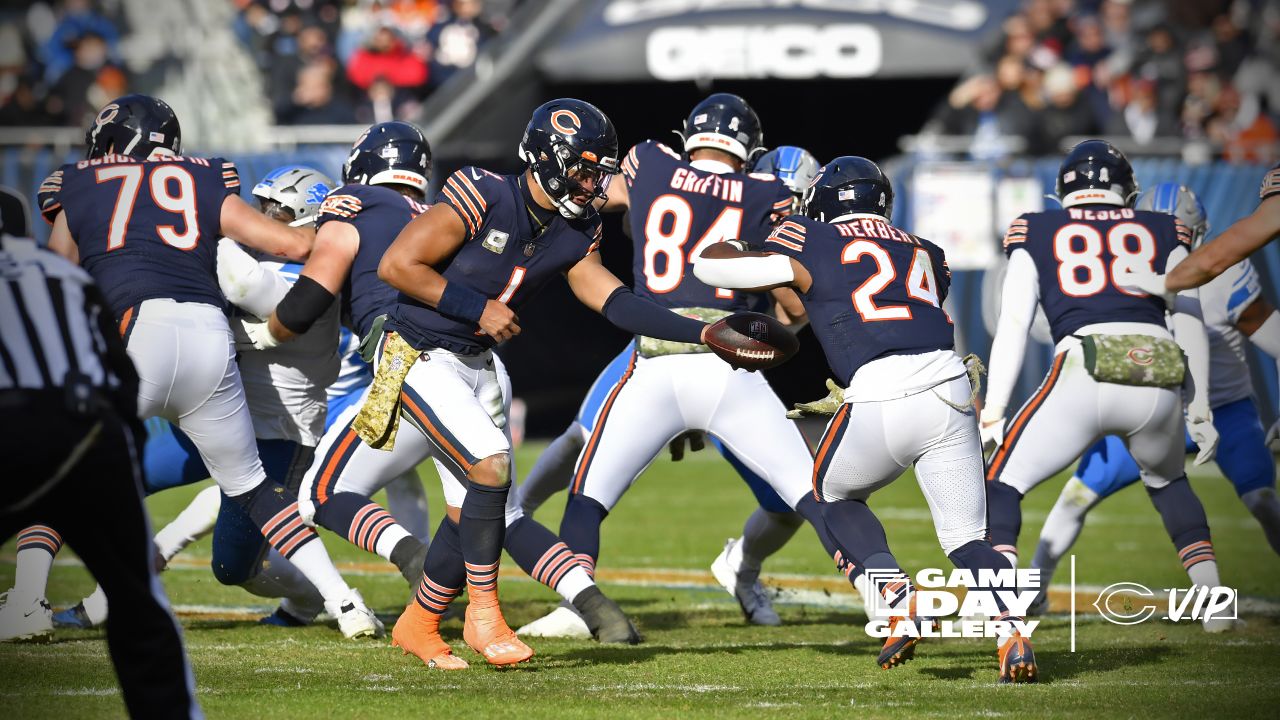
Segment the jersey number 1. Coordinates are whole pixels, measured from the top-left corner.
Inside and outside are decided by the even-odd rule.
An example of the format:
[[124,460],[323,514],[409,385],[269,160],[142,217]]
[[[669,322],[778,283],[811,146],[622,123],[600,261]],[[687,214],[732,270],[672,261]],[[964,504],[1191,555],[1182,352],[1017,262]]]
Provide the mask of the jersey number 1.
[[[163,242],[173,247],[186,251],[194,249],[199,241],[199,230],[195,192],[195,179],[188,170],[174,165],[162,165],[151,171],[149,179],[149,192],[155,205],[168,212],[182,215],[184,227],[180,233],[173,224],[156,226],[156,232]],[[96,170],[95,179],[98,184],[116,180],[121,181],[110,220],[107,247],[108,252],[125,246],[125,238],[146,168],[140,165],[114,165]],[[171,192],[171,183],[176,185],[176,193]]]
[[[911,308],[906,305],[878,305],[873,298],[888,287],[896,277],[896,269],[888,252],[877,243],[867,240],[855,240],[844,248],[841,259],[844,264],[858,263],[865,257],[869,257],[876,265],[876,271],[851,293],[854,307],[864,322],[871,322],[912,319]],[[941,308],[935,275],[928,252],[923,248],[916,248],[906,279],[906,292],[909,297]]]

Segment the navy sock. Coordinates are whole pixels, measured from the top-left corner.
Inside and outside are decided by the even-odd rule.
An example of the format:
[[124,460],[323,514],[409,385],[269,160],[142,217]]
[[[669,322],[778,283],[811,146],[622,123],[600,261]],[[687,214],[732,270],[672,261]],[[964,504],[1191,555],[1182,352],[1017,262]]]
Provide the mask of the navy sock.
[[461,520],[459,524],[460,546],[466,568],[468,584],[479,590],[496,590],[497,572],[505,534],[505,512],[510,483],[499,487],[492,487],[469,481],[467,491],[461,510]]
[[213,532],[211,568],[215,577],[220,583],[230,586],[240,585],[256,575],[261,566],[261,560],[268,547],[264,537],[243,506],[223,494]]
[[524,516],[507,528],[505,548],[518,565],[529,575],[539,582],[554,590],[567,572],[578,564],[573,554],[564,542],[548,529],[532,518]]
[[608,512],[599,502],[580,493],[572,493],[568,500],[560,528],[560,536],[580,562],[586,563],[587,570],[593,574],[600,547],[600,527]]
[[298,511],[296,494],[290,493],[280,484],[267,480],[249,492],[230,498],[242,507],[270,544],[278,550],[286,559],[292,557],[297,550],[318,537],[315,531],[304,525]]
[[446,516],[441,522],[430,544],[423,568],[423,578],[415,597],[416,602],[426,611],[436,614],[443,614],[451,601],[459,595],[466,580],[466,573],[461,550],[461,544],[458,524]]
[[1023,496],[1016,489],[997,480],[986,481],[988,508],[988,520],[991,543],[998,552],[1016,552],[1016,546],[1021,527],[1022,518],[1020,504]]
[[[1194,543],[1210,543],[1210,532],[1205,512],[1202,504],[1192,489],[1185,475],[1159,489],[1146,488],[1155,508],[1160,514],[1166,530],[1175,547],[1180,553]],[[1212,556],[1211,546],[1208,551]]]
[[[979,570],[1007,571],[1011,569],[1009,561],[992,547],[991,543],[984,540],[974,540],[952,551],[948,556],[956,567],[972,571],[976,579],[980,576]],[[1007,613],[1007,608],[997,595],[996,602],[1002,611]],[[1025,591],[1032,588],[1020,588]],[[1006,590],[1011,588],[997,588]],[[979,587],[988,587],[980,584]]]
[[[823,517],[823,503],[819,503],[813,495],[805,494],[797,504],[794,510],[812,525],[822,546],[829,556],[836,560],[838,566],[843,572],[846,568],[840,566],[841,562],[836,556],[843,556]],[[849,562],[850,567],[854,565],[850,560]]]
[[336,492],[317,508],[315,516],[316,523],[345,538],[350,542],[370,553],[377,553],[377,543],[388,529],[397,526],[394,518],[382,507],[367,497],[354,492]]

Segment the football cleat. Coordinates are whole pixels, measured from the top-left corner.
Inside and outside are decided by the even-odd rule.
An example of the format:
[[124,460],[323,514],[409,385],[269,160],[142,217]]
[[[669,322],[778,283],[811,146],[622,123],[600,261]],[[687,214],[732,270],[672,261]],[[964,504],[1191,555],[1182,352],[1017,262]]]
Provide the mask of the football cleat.
[[282,607],[278,607],[272,614],[263,617],[258,620],[259,624],[272,626],[294,628],[307,626],[307,622],[291,614]]
[[[892,617],[889,623],[889,636],[886,640],[877,658],[877,663],[885,670],[900,666],[913,659],[916,645],[920,642],[920,634],[921,620],[907,617]],[[897,637],[894,632],[902,623],[911,623],[917,628],[916,636],[908,635]]]
[[552,612],[517,629],[517,635],[532,637],[555,638],[588,639],[592,638],[592,633],[585,620],[568,601],[562,601]]
[[465,642],[491,664],[497,666],[511,665],[528,660],[535,652],[515,635],[503,617],[495,590],[479,591],[469,586],[470,602],[465,613],[463,636]]
[[601,643],[618,644],[637,644],[643,641],[638,631],[618,605],[602,593],[597,586],[591,586],[579,593],[573,600],[573,605],[581,615],[592,635]]
[[325,606],[326,610],[337,619],[340,630],[346,638],[351,639],[366,637],[382,637],[385,633],[385,628],[383,624],[365,604],[358,590],[352,588],[340,601],[333,603],[326,601]]
[[82,601],[71,607],[52,614],[52,621],[55,628],[86,629],[94,628],[94,624],[88,614]]
[[1000,665],[999,683],[1032,683],[1038,680],[1038,670],[1030,641],[1019,634],[1015,633],[1012,637],[1008,638],[999,649],[998,654]]
[[768,626],[781,626],[781,620],[772,605],[772,600],[757,576],[750,576],[741,572],[742,553],[741,548],[742,540],[731,538],[726,541],[724,549],[711,565],[712,573],[723,588],[737,599],[746,620],[753,624]]
[[0,642],[24,642],[41,643],[51,641],[53,636],[52,610],[48,602],[42,597],[36,598],[29,603],[15,603],[11,590],[0,596],[4,603],[0,608]]
[[467,669],[470,665],[464,660],[454,655],[451,648],[442,638],[439,633],[440,615],[429,612],[412,600],[395,624],[392,633],[392,646],[400,648],[404,654],[412,653],[419,658],[430,668],[445,670],[458,670]]

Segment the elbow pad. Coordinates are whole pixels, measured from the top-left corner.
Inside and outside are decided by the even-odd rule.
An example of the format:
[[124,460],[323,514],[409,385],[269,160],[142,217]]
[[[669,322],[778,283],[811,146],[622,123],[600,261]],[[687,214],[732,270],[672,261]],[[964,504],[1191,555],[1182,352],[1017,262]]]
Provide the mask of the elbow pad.
[[314,279],[302,274],[292,288],[280,302],[275,311],[277,320],[291,332],[300,335],[308,331],[315,321],[320,318],[337,298]]

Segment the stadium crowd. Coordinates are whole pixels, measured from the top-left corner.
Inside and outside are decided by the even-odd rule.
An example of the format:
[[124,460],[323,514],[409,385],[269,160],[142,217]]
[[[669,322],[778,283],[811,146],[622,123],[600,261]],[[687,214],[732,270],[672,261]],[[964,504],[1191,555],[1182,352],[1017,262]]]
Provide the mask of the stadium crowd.
[[1026,152],[1036,155],[1052,154],[1065,137],[1105,134],[1147,145],[1163,137],[1205,142],[1233,161],[1264,161],[1275,157],[1280,123],[1280,3],[1275,0],[1026,0],[984,50],[980,66],[955,86],[931,125],[933,133],[975,136],[974,155],[997,156],[1008,146],[995,139],[1012,136],[1024,139]]
[[[501,30],[520,0],[229,0],[236,7],[235,34],[263,72],[267,96],[278,124],[366,124],[414,117],[420,103],[453,74],[474,64],[481,46]],[[51,125],[82,126],[94,109],[129,90],[145,89],[158,83],[165,64],[131,60],[128,16],[124,0],[60,0],[18,4],[19,8],[0,12],[0,125],[46,126]]]

